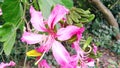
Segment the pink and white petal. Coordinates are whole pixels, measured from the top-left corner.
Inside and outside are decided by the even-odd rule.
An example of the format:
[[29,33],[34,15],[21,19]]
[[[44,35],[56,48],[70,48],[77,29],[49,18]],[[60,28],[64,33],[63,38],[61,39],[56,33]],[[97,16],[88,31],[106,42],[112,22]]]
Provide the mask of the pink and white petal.
[[59,64],[62,66],[69,64],[70,60],[71,60],[70,57],[69,53],[68,52],[60,42],[56,41],[54,41],[52,47],[52,52],[54,57],[58,63]]
[[47,41],[38,48],[35,49],[39,52],[45,52],[43,51],[48,52],[52,45],[54,41],[54,37],[53,39],[50,35],[47,37]]
[[85,28],[83,27],[78,30],[80,30],[77,35],[77,37],[78,39],[76,40],[81,40],[82,36],[82,34],[85,30]]
[[58,38],[57,36],[57,38],[62,41],[68,40],[69,39],[74,35],[81,34],[77,36],[80,38],[81,35],[83,31],[83,28],[78,28],[80,27],[69,25],[71,26],[67,26],[66,28],[60,28],[57,33]]
[[88,68],[87,64],[86,63],[82,61],[80,65],[80,68]]
[[[79,56],[84,57],[85,52],[83,51],[79,45],[79,41],[75,41],[74,43],[73,41],[72,48],[74,48],[77,54],[77,56]],[[80,58],[81,57],[79,57],[79,58]]]
[[32,5],[30,8],[30,13],[31,17],[30,22],[31,20],[32,25],[36,30],[41,31],[45,31],[45,23],[43,21],[42,13],[38,11],[36,11],[33,7]]
[[14,66],[16,65],[15,62],[11,61],[8,63],[3,63],[3,61],[0,65],[0,68],[5,68],[9,66],[13,67]]
[[38,68],[52,68],[50,66],[45,59],[42,59],[38,64]]
[[90,66],[95,66],[95,62],[94,59],[90,58],[88,58],[87,61],[87,65]]
[[28,44],[35,44],[43,41],[43,38],[47,38],[47,36],[38,34],[33,33],[29,32],[24,32],[21,39],[22,42],[26,42]]
[[97,54],[97,50],[98,50],[97,46],[93,43],[92,45],[93,47],[93,51],[96,56]]
[[13,61],[10,61],[9,64],[11,66],[15,66],[17,64]]
[[64,18],[64,16],[70,11],[68,9],[61,5],[57,4],[52,11],[50,15],[48,20],[48,24],[49,28],[53,29],[55,24],[63,18]]
[[38,53],[39,52],[43,53],[45,50],[45,46],[44,45],[40,45],[39,47],[35,49]]

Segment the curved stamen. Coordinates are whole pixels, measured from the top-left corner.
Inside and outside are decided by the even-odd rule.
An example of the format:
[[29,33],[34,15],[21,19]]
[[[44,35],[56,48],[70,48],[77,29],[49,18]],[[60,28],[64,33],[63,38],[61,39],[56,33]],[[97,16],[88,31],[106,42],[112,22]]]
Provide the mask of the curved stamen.
[[40,62],[45,54],[45,50],[40,58],[35,64],[36,65]]

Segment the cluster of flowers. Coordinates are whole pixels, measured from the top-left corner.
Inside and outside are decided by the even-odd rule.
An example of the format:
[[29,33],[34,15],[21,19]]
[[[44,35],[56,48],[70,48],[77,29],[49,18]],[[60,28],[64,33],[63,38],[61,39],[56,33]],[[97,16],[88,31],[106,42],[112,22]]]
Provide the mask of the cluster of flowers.
[[[38,68],[51,68],[51,67],[43,57],[47,51],[48,52],[51,48],[52,52],[52,53],[55,59],[60,66],[62,68],[87,68],[89,66],[94,66],[94,59],[91,58],[86,55],[86,54],[79,45],[79,41],[80,41],[82,37],[82,33],[83,33],[85,29],[84,27],[80,27],[73,25],[66,25],[66,14],[70,13],[69,12],[69,10],[63,6],[58,4],[52,9],[50,16],[49,15],[48,20],[43,19],[42,13],[40,11],[36,11],[33,7],[33,6],[30,7],[30,11],[31,19],[30,18],[31,23],[34,28],[34,30],[32,31],[24,31],[24,32],[21,39],[23,41],[21,42],[26,42],[28,44],[34,44],[39,43],[40,45],[40,46],[26,53],[28,57],[29,56],[33,56],[37,58],[37,62],[34,64],[38,64]],[[74,55],[70,55],[70,54],[66,49],[61,43],[61,42],[69,40],[74,37],[76,38],[75,41],[72,42],[71,46],[76,52],[76,54]],[[96,47],[93,48],[94,52],[95,54],[97,50],[97,48]],[[62,23],[60,22],[61,20],[62,22]]]

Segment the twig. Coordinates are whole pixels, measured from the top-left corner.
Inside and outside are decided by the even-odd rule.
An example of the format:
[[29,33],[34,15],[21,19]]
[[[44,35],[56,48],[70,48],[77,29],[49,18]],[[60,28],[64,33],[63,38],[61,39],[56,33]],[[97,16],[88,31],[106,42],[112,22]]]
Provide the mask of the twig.
[[110,9],[113,9],[111,8],[115,7],[115,5],[119,3],[120,0],[118,0],[112,5],[111,5]]
[[[24,64],[23,68],[26,68],[27,56],[26,54],[24,61]],[[25,54],[28,50],[28,45],[26,45],[26,49]]]

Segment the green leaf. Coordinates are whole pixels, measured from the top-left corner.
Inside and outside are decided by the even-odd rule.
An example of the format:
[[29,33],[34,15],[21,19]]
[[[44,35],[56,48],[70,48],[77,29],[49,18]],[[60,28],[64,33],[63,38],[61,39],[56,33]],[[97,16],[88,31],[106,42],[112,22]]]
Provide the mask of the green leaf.
[[44,18],[47,19],[50,14],[52,7],[57,4],[60,4],[68,8],[74,7],[73,6],[73,1],[71,0],[38,0],[38,3],[42,12]]
[[11,32],[11,37],[10,35],[8,39],[4,44],[4,45],[3,49],[6,55],[8,56],[11,52],[12,49],[15,42],[16,34],[16,32]]
[[70,9],[71,8],[73,7],[73,0],[61,0],[64,6],[65,6]]
[[5,23],[0,29],[0,41],[3,42],[4,42],[3,47],[3,49],[6,55],[8,56],[10,53],[15,42],[16,34],[16,29],[19,28],[23,27],[24,26],[20,23],[23,22],[22,19],[23,13],[24,15],[22,7],[20,0],[4,0],[4,3],[2,5],[3,19],[4,17]]
[[21,18],[23,13],[22,7],[20,1],[21,0],[5,0],[2,6],[2,9],[4,20],[9,23],[14,23],[12,24],[17,25]]
[[85,48],[88,47],[91,41],[92,41],[92,37],[88,37],[83,47],[83,50],[87,49]]
[[0,0],[0,2],[4,2],[4,0]]
[[4,24],[0,29],[0,41],[3,42],[7,40],[10,35],[10,33],[12,29],[12,26],[14,25],[8,24]]
[[16,35],[16,31],[14,26],[11,24],[4,24],[0,29],[0,41],[3,42],[4,42],[3,47],[3,49],[6,55],[8,56],[10,53],[12,49],[15,42]]
[[51,0],[38,0],[38,3],[42,12],[43,17],[46,19],[47,19],[50,14],[51,10],[51,9],[54,4]]

